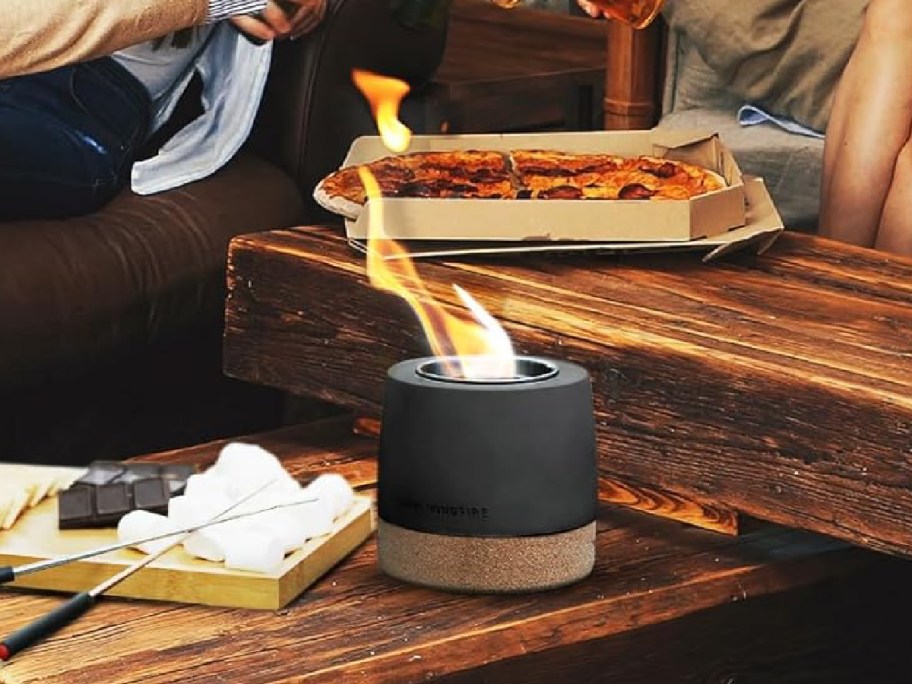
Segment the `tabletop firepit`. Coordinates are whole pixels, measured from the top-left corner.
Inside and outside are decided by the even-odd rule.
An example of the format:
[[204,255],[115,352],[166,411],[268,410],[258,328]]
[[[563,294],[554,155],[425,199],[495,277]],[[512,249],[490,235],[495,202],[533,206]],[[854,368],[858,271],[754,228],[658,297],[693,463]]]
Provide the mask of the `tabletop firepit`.
[[589,375],[573,363],[521,356],[513,361],[515,371],[502,377],[483,372],[474,377],[452,374],[447,358],[431,357],[405,361],[390,368],[386,383],[379,460],[379,562],[385,573],[410,583],[463,592],[519,592],[540,590],[570,584],[588,575],[593,567],[595,551],[597,480],[593,410]]

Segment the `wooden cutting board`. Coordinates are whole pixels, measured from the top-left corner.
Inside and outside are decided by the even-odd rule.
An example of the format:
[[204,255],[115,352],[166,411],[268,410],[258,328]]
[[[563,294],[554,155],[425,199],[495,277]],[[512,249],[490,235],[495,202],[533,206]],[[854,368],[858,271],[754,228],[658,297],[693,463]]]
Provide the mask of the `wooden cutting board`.
[[[112,596],[216,606],[275,610],[284,607],[367,539],[374,529],[371,498],[358,495],[347,513],[337,520],[331,534],[310,541],[302,548],[287,557],[275,576],[227,569],[223,564],[194,559],[178,546],[107,593]],[[0,565],[19,565],[79,552],[117,542],[116,531],[112,529],[88,530],[57,530],[57,498],[50,498],[25,513],[10,531],[0,531]],[[142,557],[140,552],[127,549],[25,576],[8,586],[74,593],[91,588]]]

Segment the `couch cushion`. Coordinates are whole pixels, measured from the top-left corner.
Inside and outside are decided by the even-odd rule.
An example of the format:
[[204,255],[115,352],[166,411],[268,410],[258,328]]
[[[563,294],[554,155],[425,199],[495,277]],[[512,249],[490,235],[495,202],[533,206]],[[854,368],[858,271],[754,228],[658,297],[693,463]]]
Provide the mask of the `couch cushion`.
[[752,0],[748,3],[729,0],[688,0],[668,3],[664,13],[674,32],[686,35],[706,62],[719,74],[729,91],[776,114],[785,116],[817,130],[825,130],[834,91],[856,42],[868,0]]
[[788,133],[771,124],[743,127],[736,121],[736,110],[704,109],[676,110],[663,117],[658,127],[679,129],[707,129],[717,131],[723,141],[731,150],[743,173],[763,177],[787,227],[802,230],[815,229],[819,212],[820,179],[822,166],[823,140]]
[[663,108],[665,112],[684,109],[736,109],[745,103],[740,97],[728,91],[727,84],[703,59],[684,34],[673,32],[669,37],[669,50],[666,77],[666,89],[663,100]]
[[0,381],[5,387],[39,382],[49,377],[60,379],[91,363],[169,339],[181,331],[208,321],[218,325],[223,309],[225,260],[228,242],[234,235],[294,225],[302,219],[302,198],[293,181],[275,167],[255,157],[242,154],[213,177],[156,196],[140,197],[127,191],[95,215],[59,221],[25,221],[0,224]]

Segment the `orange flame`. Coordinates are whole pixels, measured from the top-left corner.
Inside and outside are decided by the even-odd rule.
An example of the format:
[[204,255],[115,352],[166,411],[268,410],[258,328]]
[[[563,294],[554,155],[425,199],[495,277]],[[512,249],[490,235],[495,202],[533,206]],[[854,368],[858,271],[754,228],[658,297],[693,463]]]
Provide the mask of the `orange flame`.
[[411,131],[397,118],[402,99],[408,94],[410,87],[406,82],[364,70],[355,69],[352,73],[354,83],[369,101],[373,115],[377,122],[378,129],[385,145],[394,152],[403,152],[408,148],[411,138]]
[[469,314],[458,315],[453,314],[436,301],[419,275],[406,249],[396,241],[388,238],[385,231],[382,196],[376,179],[366,167],[359,167],[358,171],[371,206],[368,230],[367,271],[370,283],[376,288],[397,295],[407,303],[417,316],[434,355],[442,358],[448,374],[456,377],[479,378],[508,378],[514,375],[514,352],[509,337],[493,316],[466,291],[457,285],[452,285],[467,309]]
[[[361,166],[358,171],[370,204],[366,268],[370,283],[376,288],[399,296],[410,306],[417,316],[434,355],[442,358],[445,371],[453,377],[504,379],[515,376],[515,358],[510,338],[493,316],[466,291],[457,285],[452,285],[467,310],[456,315],[436,301],[419,275],[405,248],[387,236],[384,222],[382,193],[377,180],[367,168]],[[408,85],[394,79],[356,70],[352,78],[371,103],[384,144],[394,151],[402,151],[408,147],[412,132],[398,120],[398,109],[403,96],[408,92]]]

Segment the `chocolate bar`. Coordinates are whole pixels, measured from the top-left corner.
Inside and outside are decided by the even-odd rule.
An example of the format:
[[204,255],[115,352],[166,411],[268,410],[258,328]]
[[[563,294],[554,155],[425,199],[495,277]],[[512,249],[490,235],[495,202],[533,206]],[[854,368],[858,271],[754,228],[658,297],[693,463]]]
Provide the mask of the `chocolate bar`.
[[180,464],[166,465],[151,463],[127,463],[112,461],[96,461],[91,463],[86,473],[58,495],[58,528],[65,529],[115,527],[122,516],[133,510],[145,510],[163,514],[167,513],[169,499],[182,493],[187,480],[196,470],[193,466]]

